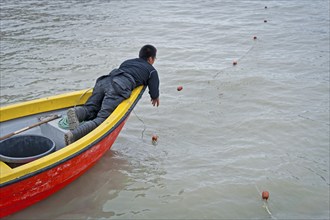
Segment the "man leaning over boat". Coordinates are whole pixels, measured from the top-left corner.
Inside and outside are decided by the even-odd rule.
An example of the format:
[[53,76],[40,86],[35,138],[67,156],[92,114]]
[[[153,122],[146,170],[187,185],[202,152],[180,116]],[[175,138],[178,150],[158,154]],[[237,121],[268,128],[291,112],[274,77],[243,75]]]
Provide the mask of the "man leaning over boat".
[[[65,143],[68,145],[88,134],[108,118],[108,117],[122,101],[130,97],[133,90],[137,87],[143,85],[148,87],[151,100],[153,106],[159,106],[159,78],[157,70],[153,67],[156,57],[157,49],[151,45],[144,45],[139,52],[139,58],[130,59],[123,62],[118,69],[114,69],[107,75],[102,76],[97,79],[91,96],[84,105],[68,109],[67,113],[70,132],[69,130],[65,135]],[[80,124],[83,120],[85,122]]]

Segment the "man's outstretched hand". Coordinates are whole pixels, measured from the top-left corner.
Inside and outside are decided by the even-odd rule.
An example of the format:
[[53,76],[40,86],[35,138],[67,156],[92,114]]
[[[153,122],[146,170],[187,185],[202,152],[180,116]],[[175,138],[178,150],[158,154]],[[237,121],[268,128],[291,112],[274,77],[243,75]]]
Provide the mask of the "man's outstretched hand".
[[151,99],[151,101],[153,106],[157,106],[158,108],[160,101],[159,103],[159,98],[155,98],[157,99]]

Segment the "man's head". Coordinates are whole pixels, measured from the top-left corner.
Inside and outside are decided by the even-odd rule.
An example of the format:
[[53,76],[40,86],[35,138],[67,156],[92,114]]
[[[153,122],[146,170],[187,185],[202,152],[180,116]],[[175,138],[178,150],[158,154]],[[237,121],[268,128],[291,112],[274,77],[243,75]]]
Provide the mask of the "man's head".
[[144,45],[140,50],[139,54],[139,58],[141,58],[145,60],[151,64],[151,65],[155,62],[157,50],[154,46],[150,45]]

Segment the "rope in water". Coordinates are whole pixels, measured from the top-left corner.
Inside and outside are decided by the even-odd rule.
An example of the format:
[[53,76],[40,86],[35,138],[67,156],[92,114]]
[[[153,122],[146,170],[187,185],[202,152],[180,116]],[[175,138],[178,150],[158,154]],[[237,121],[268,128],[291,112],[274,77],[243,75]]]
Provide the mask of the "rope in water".
[[[243,59],[253,50],[255,46],[255,41],[250,48],[240,57],[236,60],[236,62]],[[138,116],[134,110],[133,108],[133,112],[139,121],[143,124],[144,128],[141,135],[141,138],[143,141],[144,133],[147,127],[144,121]],[[229,66],[219,70],[220,71],[216,73],[213,77],[214,80],[218,75],[222,73],[226,70],[230,68],[233,68],[233,66]],[[191,84],[195,82],[189,82],[191,83],[186,83],[185,85]],[[179,92],[182,88],[182,86],[180,90],[178,89]],[[254,41],[256,38],[255,36]]]
[[[233,62],[236,62],[235,66],[237,63],[237,62],[243,59],[254,49],[255,45],[254,43],[244,54],[235,61]],[[229,66],[219,70],[220,71],[216,73],[213,77],[213,79],[217,77],[218,75],[222,73],[227,69],[231,68],[235,65],[231,66]]]
[[133,112],[139,121],[141,121],[144,127],[144,128],[141,135],[141,139],[143,140],[144,133],[146,129],[146,125],[142,119],[138,116],[134,110],[133,108]]
[[[261,207],[265,208],[265,209],[272,219],[277,219],[277,218],[273,216],[268,207],[267,202],[268,201],[264,201],[264,205]],[[258,187],[259,186],[255,185],[256,189],[257,190],[259,195],[261,194],[261,192]]]

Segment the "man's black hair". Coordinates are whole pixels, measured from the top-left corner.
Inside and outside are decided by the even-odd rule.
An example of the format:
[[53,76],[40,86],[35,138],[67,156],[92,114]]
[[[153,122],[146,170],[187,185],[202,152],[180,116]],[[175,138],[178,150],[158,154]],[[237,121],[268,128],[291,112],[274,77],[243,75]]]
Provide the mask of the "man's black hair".
[[140,50],[139,54],[139,58],[141,58],[145,60],[146,60],[150,57],[155,58],[156,56],[157,50],[154,46],[150,45],[147,45],[143,46]]

